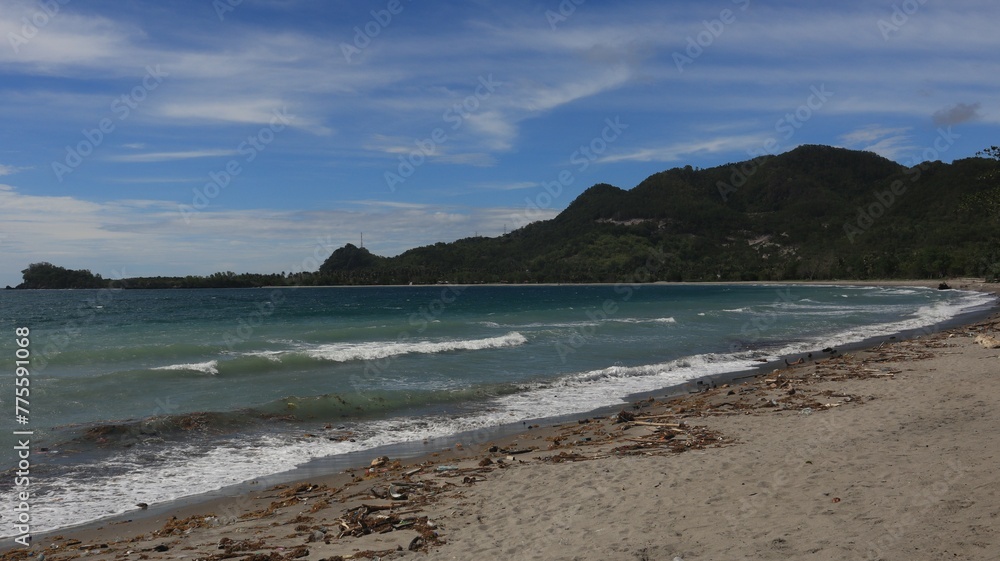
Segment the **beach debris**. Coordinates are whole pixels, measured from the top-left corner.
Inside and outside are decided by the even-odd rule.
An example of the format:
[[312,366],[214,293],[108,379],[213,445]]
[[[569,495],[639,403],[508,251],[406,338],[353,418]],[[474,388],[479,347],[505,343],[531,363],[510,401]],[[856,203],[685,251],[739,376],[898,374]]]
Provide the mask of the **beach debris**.
[[388,492],[389,497],[397,501],[405,501],[408,497],[407,493],[403,491],[395,485],[390,485]]
[[376,468],[384,465],[389,462],[389,458],[386,456],[381,456],[371,460],[370,467]]
[[422,536],[418,536],[412,539],[408,547],[408,551],[417,551],[421,549],[425,545],[425,541]]
[[410,543],[409,550],[415,551],[437,542],[438,534],[426,516],[418,517],[403,517],[398,513],[393,512],[394,506],[388,506],[363,504],[345,511],[335,522],[341,529],[336,539],[341,539],[347,536],[360,537],[371,534],[383,534],[403,530],[411,530],[416,531],[418,535]]
[[309,536],[308,542],[325,542],[326,536],[325,532],[320,530],[316,530]]
[[620,410],[617,415],[615,419],[617,423],[624,423],[636,420],[635,419],[635,414],[625,410]]
[[535,450],[535,448],[521,448],[519,449],[500,449],[504,454],[513,455],[517,455],[522,454],[529,453]]
[[974,342],[978,344],[987,349],[995,349],[1000,348],[1000,340],[997,336],[985,334],[979,334],[974,338]]

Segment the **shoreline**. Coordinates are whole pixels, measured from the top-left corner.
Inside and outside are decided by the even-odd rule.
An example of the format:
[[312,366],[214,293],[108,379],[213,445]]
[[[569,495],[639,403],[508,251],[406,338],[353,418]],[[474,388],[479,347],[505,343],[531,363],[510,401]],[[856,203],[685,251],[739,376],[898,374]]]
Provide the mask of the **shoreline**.
[[[140,534],[150,537],[165,524],[170,524],[170,515],[182,520],[219,511],[229,512],[234,520],[227,524],[218,524],[218,515],[215,522],[201,524],[196,522],[189,528],[194,535],[195,530],[217,530],[223,534],[229,525],[239,525],[240,513],[251,512],[264,501],[278,493],[271,485],[285,473],[260,479],[257,488],[268,487],[269,489],[254,490],[254,485],[245,483],[213,493],[185,498],[139,513],[133,512],[86,524],[36,535],[34,544],[29,550],[16,547],[5,552],[4,558],[17,559],[19,551],[38,551],[48,544],[78,540],[84,545],[89,542],[104,542],[133,543],[119,540],[129,540]],[[396,476],[408,470],[405,466],[425,465],[421,475],[434,466],[439,466],[444,462],[457,462],[461,467],[462,473],[476,472],[474,460],[497,456],[487,451],[491,445],[499,449],[510,448],[524,449],[524,443],[530,441],[541,450],[549,448],[541,445],[552,440],[561,431],[581,418],[594,418],[594,411],[588,414],[572,415],[550,427],[551,419],[543,420],[545,427],[528,428],[509,426],[498,429],[443,438],[431,442],[430,447],[436,447],[446,443],[440,441],[463,442],[460,447],[453,446],[446,450],[435,452],[419,452],[406,458],[403,463],[389,462],[395,466],[388,473]],[[307,475],[300,469],[286,474],[299,474],[303,477],[284,478],[283,487],[291,490],[303,484],[315,482],[338,490],[338,494],[346,494],[348,490],[363,486],[368,481],[367,474],[359,480],[355,475],[363,468],[357,468],[339,473],[323,475]],[[773,364],[763,364],[756,368],[707,378],[723,385],[736,385],[737,380],[748,379],[752,381],[767,376],[766,371],[775,368]],[[657,402],[655,407],[670,408],[670,404],[692,398],[682,392],[686,386],[670,387],[647,393],[660,395],[669,390],[674,396],[663,402]],[[886,281],[886,284],[846,282],[842,283],[818,282],[813,284],[840,284],[858,286],[929,286],[936,288],[936,281],[917,282]],[[978,290],[995,294],[1000,293],[1000,287],[977,282],[977,286],[959,286],[957,281],[953,288]],[[524,462],[521,458],[536,460],[540,454],[536,452],[508,456],[517,462]],[[351,453],[359,459],[366,457],[370,458],[378,453],[377,449]],[[761,285],[799,285],[808,283],[796,282],[792,283],[742,283]],[[970,326],[953,326],[945,328],[937,334],[963,329]],[[847,347],[854,348],[874,345],[870,339]],[[598,411],[607,413],[621,406],[609,406]],[[46,552],[47,559],[53,554],[70,552],[55,550]],[[6,544],[0,545],[0,552],[10,548],[12,540]],[[422,447],[421,443],[413,443],[412,448]],[[728,383],[721,380],[728,376],[732,376]],[[232,496],[232,490],[240,490],[239,494]],[[983,314],[995,314],[996,308]],[[307,559],[320,559],[312,554]],[[687,386],[697,386],[693,380]],[[479,475],[474,475],[473,481],[478,481]],[[925,332],[917,338],[929,336]],[[337,506],[331,506],[326,510],[334,510]],[[905,341],[902,337],[895,344]],[[912,330],[918,333],[927,330]],[[887,339],[879,336],[876,340]]]

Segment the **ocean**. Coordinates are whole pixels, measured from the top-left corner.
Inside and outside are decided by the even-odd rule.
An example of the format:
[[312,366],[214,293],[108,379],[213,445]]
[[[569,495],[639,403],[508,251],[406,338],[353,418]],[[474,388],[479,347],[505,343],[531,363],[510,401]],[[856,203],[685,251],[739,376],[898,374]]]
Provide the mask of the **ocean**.
[[[17,492],[31,490],[31,531],[37,534],[136,510],[136,503],[157,504],[288,471],[307,462],[385,446],[507,426],[552,417],[580,414],[626,402],[629,396],[692,383],[700,378],[753,368],[759,359],[772,360],[936,325],[995,305],[995,297],[975,292],[889,287],[728,285],[442,286],[179,290],[0,291],[0,349],[8,366],[0,382],[6,429],[0,457],[0,536],[15,535]],[[30,395],[15,404],[15,366],[19,343],[28,344]],[[18,438],[12,431],[30,431],[29,486],[17,488]],[[14,406],[28,410],[19,423]],[[27,341],[16,332],[28,329]]]

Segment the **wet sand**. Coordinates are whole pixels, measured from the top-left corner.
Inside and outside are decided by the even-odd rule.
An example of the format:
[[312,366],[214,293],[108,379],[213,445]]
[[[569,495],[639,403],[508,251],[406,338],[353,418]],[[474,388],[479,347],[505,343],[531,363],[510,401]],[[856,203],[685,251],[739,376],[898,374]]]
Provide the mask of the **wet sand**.
[[[185,505],[179,509],[37,537],[32,547],[8,549],[1,559],[118,559],[334,559],[341,558],[434,559],[923,559],[1000,559],[1000,418],[1000,351],[975,342],[982,334],[1000,335],[1000,315],[986,320],[907,340],[885,340],[869,350],[816,354],[796,364],[725,385],[696,384],[680,399],[643,399],[609,415],[532,428],[495,441],[452,443],[450,449],[414,459],[372,458],[369,466],[227,498]],[[975,285],[968,288],[997,290],[997,285]]]

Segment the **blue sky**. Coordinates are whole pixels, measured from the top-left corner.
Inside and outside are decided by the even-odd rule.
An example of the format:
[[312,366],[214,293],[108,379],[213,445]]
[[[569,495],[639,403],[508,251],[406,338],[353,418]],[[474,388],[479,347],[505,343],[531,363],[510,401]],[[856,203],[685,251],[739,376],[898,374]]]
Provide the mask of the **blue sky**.
[[742,0],[601,2],[596,0],[470,1],[177,0],[2,0],[0,15],[0,286],[20,282],[20,269],[40,260],[109,277],[209,273],[221,270],[272,272],[315,268],[316,260],[363,234],[366,248],[391,256],[411,247],[478,234],[492,237],[526,222],[554,216],[590,185],[603,181],[628,189],[653,173],[682,165],[710,167],[814,143],[870,150],[902,163],[965,158],[998,141],[1000,82],[1000,6],[993,0],[943,2],[939,0],[812,2]]

